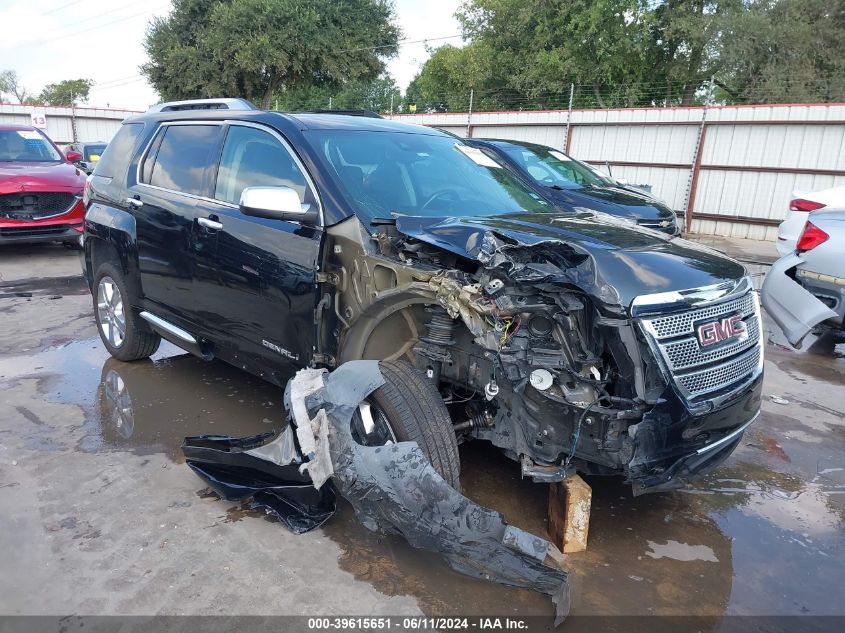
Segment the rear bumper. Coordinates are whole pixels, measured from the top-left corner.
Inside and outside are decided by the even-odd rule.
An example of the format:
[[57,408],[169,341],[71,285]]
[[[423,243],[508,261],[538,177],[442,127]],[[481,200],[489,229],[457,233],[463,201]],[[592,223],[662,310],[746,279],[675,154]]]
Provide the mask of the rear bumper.
[[761,291],[761,303],[776,323],[780,326],[791,345],[798,347],[805,336],[818,324],[828,319],[836,318],[837,314],[786,273],[804,262],[803,258],[794,252],[776,261],[766,276]]

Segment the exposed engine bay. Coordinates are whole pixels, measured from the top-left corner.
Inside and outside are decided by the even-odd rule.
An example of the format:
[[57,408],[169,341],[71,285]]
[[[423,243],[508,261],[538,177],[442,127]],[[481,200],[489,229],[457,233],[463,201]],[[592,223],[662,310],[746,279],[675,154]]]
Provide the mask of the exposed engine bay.
[[[421,226],[418,218],[377,221],[375,234],[369,234],[355,218],[330,228],[324,289],[318,319],[322,349],[339,349],[338,357],[322,356],[329,366],[354,359],[409,359],[437,384],[450,413],[459,442],[474,438],[488,440],[521,464],[522,475],[538,481],[560,481],[576,471],[595,474],[624,474],[634,485],[635,493],[678,486],[686,464],[675,463],[716,438],[724,438],[743,421],[726,416],[710,431],[710,417],[694,419],[671,392],[670,379],[638,325],[627,313],[618,288],[604,279],[594,256],[575,245],[540,237],[531,243],[515,240],[502,231],[447,226],[441,234]],[[696,468],[720,462],[730,451],[719,451],[696,458]],[[724,443],[731,451],[740,436]],[[464,244],[464,254],[455,250],[454,243]],[[446,233],[455,240],[448,242],[439,239]],[[750,412],[754,405],[745,402],[742,409]],[[673,464],[679,472],[665,473]]]

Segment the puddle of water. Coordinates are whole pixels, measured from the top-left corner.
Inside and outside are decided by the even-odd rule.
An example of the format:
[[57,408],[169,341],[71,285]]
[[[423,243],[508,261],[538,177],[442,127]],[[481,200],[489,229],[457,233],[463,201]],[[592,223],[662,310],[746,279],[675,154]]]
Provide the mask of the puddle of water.
[[88,294],[89,291],[83,276],[81,274],[77,276],[39,278],[0,283],[0,298],[13,297],[53,296],[58,297],[66,295],[79,295]]
[[[46,400],[79,405],[85,413],[84,436],[76,448],[83,451],[130,450],[137,454],[165,453],[172,461],[183,462],[180,446],[183,438],[189,435],[214,434],[247,435],[281,429],[285,423],[282,390],[220,361],[208,363],[164,342],[153,359],[126,363],[110,358],[97,338],[48,349],[37,354],[0,358],[0,380],[12,384],[24,378],[38,378],[40,392]],[[45,426],[33,425],[40,435],[51,432],[50,420],[44,420]]]
[[[691,491],[633,497],[621,478],[587,478],[594,491],[588,551],[565,558],[573,590],[573,614],[716,615],[727,613],[794,614],[844,612],[845,605],[829,604],[829,588],[843,585],[845,495],[834,497],[845,462],[845,440],[832,434],[820,456],[818,444],[789,440],[783,430],[801,428],[805,434],[823,432],[785,415],[765,414],[757,424],[761,427],[727,463]],[[26,423],[10,432],[33,438],[29,446],[46,450],[163,452],[175,462],[182,459],[179,447],[183,436],[212,433],[241,436],[283,427],[282,390],[220,362],[206,363],[165,344],[152,360],[126,364],[109,358],[96,338],[44,350],[35,354],[0,358],[0,381],[9,389],[34,376],[43,399],[78,405],[84,413],[83,438],[75,447],[62,445],[63,431],[48,419],[32,419],[24,412],[18,412]],[[342,546],[341,567],[388,595],[413,595],[428,615],[483,614],[552,616],[552,605],[544,595],[467,578],[450,570],[438,556],[415,550],[399,537],[374,534],[360,525],[347,503],[340,499],[338,512],[321,532]],[[463,490],[471,499],[502,512],[510,523],[545,536],[548,486],[520,480],[518,466],[491,446],[476,442],[461,446]],[[242,505],[228,508],[221,501],[220,522],[240,522],[239,529],[250,530],[250,522],[265,516]],[[831,410],[818,410],[811,413],[833,421]],[[799,368],[807,355],[795,355]],[[154,489],[138,493],[156,495]]]

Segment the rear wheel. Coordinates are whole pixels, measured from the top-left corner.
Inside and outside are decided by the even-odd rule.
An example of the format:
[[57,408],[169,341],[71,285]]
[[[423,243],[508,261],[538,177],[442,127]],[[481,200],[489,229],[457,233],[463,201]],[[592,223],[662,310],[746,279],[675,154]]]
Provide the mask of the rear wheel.
[[360,405],[352,423],[353,436],[358,443],[368,446],[377,446],[399,441],[415,441],[437,472],[451,485],[460,490],[459,478],[460,464],[456,439],[451,420],[442,398],[433,384],[422,372],[406,361],[382,361],[379,366],[386,383],[375,391]]
[[95,317],[101,339],[110,354],[119,360],[130,361],[148,357],[157,351],[161,340],[157,334],[140,328],[136,317],[131,308],[130,296],[120,270],[111,263],[104,263],[98,267],[95,277],[93,298]]

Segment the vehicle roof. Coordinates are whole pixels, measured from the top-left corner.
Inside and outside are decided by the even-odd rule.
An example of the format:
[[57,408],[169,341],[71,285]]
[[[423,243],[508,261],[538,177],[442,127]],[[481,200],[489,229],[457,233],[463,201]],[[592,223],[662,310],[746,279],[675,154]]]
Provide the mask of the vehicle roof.
[[302,131],[331,129],[336,130],[385,132],[389,131],[442,136],[449,136],[444,132],[434,128],[395,121],[387,119],[338,114],[283,112],[251,110],[199,109],[144,113],[127,119],[124,122],[159,121],[203,120],[211,121],[220,119],[251,121],[286,124]]
[[29,131],[38,130],[33,126],[26,125],[12,124],[0,123],[0,130],[7,131]]

